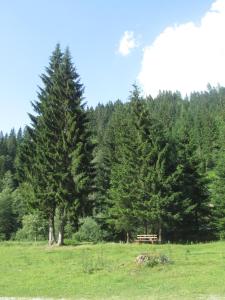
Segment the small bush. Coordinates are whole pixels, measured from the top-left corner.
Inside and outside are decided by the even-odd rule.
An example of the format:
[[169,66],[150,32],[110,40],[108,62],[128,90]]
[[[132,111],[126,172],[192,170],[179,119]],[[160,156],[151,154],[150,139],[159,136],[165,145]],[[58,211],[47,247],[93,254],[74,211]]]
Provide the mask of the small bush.
[[15,236],[15,240],[24,240],[33,241],[42,240],[46,238],[47,231],[48,225],[46,220],[42,217],[40,213],[36,212],[35,213],[23,216],[22,223],[23,227],[17,231]]
[[90,217],[87,217],[80,220],[81,225],[77,233],[73,234],[73,239],[79,241],[95,242],[94,243],[101,241],[102,239],[102,232],[100,227],[94,219]]
[[73,235],[74,231],[74,230],[73,226],[69,223],[67,223],[64,230],[64,237],[67,239],[71,239]]

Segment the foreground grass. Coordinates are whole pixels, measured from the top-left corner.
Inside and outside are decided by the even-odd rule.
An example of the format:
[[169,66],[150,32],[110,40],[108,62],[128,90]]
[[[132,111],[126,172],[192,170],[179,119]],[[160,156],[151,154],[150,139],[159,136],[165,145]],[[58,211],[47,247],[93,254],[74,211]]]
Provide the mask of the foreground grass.
[[[159,245],[115,244],[111,243],[94,245],[67,246],[59,248],[55,247],[48,247],[43,244],[38,244],[12,243],[0,243],[0,296],[21,297],[45,297],[79,299],[225,299],[225,242],[191,245]],[[174,263],[149,268],[137,266],[135,262],[135,256],[145,252],[161,253],[170,257]]]

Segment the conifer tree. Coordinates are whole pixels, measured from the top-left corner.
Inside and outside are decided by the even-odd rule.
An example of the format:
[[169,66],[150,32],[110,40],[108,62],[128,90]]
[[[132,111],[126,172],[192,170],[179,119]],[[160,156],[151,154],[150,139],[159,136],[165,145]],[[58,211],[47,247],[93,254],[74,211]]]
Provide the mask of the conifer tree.
[[110,205],[109,214],[109,223],[112,224],[116,231],[117,232],[122,234],[124,239],[128,242],[138,223],[134,211],[135,203],[140,196],[139,189],[138,175],[139,173],[137,159],[138,159],[137,146],[137,137],[135,128],[133,125],[130,114],[126,108],[123,109],[116,112],[113,117],[114,122],[113,124],[115,132],[115,141],[114,160],[112,167],[110,179],[109,200]]
[[179,215],[177,224],[176,233],[179,237],[179,239],[188,240],[200,240],[210,234],[209,225],[211,216],[208,191],[207,186],[207,181],[204,174],[200,173],[199,168],[199,161],[196,155],[195,149],[195,145],[193,144],[187,127],[184,125],[180,132],[179,140],[177,140],[177,159],[181,171],[175,185],[174,189],[179,192],[179,196],[178,200],[174,206],[177,215]]
[[173,161],[171,146],[164,134],[163,129],[159,122],[153,118],[147,108],[145,100],[140,96],[140,92],[137,86],[135,86],[131,96],[131,106],[128,114],[126,110],[117,112],[115,132],[115,162],[112,167],[109,195],[112,202],[112,206],[110,210],[111,216],[117,229],[125,231],[128,237],[137,227],[144,228],[146,235],[149,229],[154,232],[158,232],[161,240],[162,231],[165,227],[169,205],[177,195],[172,189],[176,176],[176,165]]
[[158,233],[160,242],[162,238],[162,232],[166,225],[166,218],[170,213],[168,209],[172,201],[177,197],[177,193],[173,191],[173,185],[176,179],[177,173],[177,166],[174,160],[173,150],[173,144],[166,135],[162,125],[152,114],[147,108],[145,100],[140,96],[140,92],[135,85],[131,98],[131,102],[133,114],[133,118],[138,134],[138,150],[139,180],[139,196],[135,204],[135,208],[136,216],[143,225],[146,234],[149,229]]
[[212,202],[211,204],[213,212],[213,221],[216,235],[221,239],[225,239],[225,195],[224,191],[225,179],[225,167],[224,165],[225,157],[224,153],[221,153],[219,159],[216,169],[215,176],[212,186]]
[[[91,179],[93,175],[93,168],[91,164],[92,158],[92,145],[90,142],[90,135],[87,129],[88,120],[82,102],[83,86],[80,82],[79,76],[72,64],[70,54],[68,48],[63,55],[58,44],[51,57],[49,66],[41,77],[43,84],[38,95],[38,101],[34,102],[33,105],[36,115],[30,115],[32,126],[28,128],[29,135],[28,142],[25,146],[26,151],[21,155],[25,155],[24,159],[27,163],[25,165],[28,169],[29,177],[33,183],[34,188],[39,208],[44,211],[49,220],[49,243],[51,244],[55,241],[54,234],[54,218],[57,207],[59,215],[59,230],[58,245],[62,245],[64,237],[64,228],[68,214],[71,210],[77,214],[84,214],[86,210],[90,207],[88,196],[92,187]],[[34,162],[30,166],[31,154],[34,158]],[[32,148],[33,155],[29,152]]]

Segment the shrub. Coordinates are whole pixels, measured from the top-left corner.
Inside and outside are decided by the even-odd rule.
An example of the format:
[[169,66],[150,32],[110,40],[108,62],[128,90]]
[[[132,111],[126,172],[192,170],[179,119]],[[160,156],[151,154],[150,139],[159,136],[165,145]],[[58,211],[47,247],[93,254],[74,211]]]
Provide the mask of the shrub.
[[73,226],[69,223],[68,222],[65,226],[64,231],[64,237],[67,239],[71,239],[75,230],[74,230]]
[[26,240],[33,241],[42,240],[46,238],[47,227],[48,225],[45,219],[37,212],[35,212],[35,213],[27,215],[24,216],[22,220],[23,227],[17,231],[15,238],[17,240]]
[[100,227],[96,221],[92,218],[91,217],[88,217],[81,219],[80,222],[81,225],[78,231],[78,232],[73,235],[73,239],[79,241],[98,242],[102,240],[102,232]]

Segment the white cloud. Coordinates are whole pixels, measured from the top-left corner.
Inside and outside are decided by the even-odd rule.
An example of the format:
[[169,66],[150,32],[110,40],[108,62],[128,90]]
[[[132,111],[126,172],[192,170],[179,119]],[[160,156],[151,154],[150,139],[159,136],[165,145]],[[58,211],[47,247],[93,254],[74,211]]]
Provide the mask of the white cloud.
[[212,5],[209,11],[203,16],[199,25],[197,25],[191,22],[166,28],[155,40],[152,45],[145,47],[143,51],[143,56],[141,70],[138,76],[138,79],[142,86],[145,94],[150,94],[155,97],[159,90],[170,90],[174,91],[179,90],[183,95],[188,94],[192,91],[198,91],[205,90],[208,83],[215,87],[218,83],[225,86],[225,0],[217,0]]
[[138,45],[137,41],[136,41],[134,36],[134,32],[130,31],[125,31],[120,41],[118,51],[121,55],[126,56],[131,52],[131,49],[138,47]]

